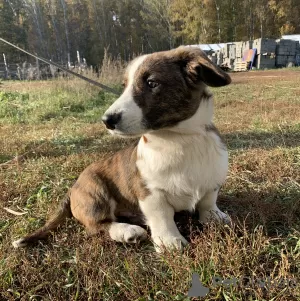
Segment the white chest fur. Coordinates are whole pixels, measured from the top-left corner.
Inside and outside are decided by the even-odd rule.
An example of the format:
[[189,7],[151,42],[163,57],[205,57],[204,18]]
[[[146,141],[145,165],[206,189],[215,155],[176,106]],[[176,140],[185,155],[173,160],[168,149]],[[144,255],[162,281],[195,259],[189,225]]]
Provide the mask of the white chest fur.
[[193,134],[179,133],[168,131],[161,131],[146,135],[146,140],[142,137],[138,146],[138,156],[137,165],[142,177],[150,191],[163,191],[169,203],[174,207],[176,211],[187,210],[192,210],[205,193],[212,191],[220,186],[225,180],[228,168],[228,154],[218,135],[212,131],[207,131],[203,125],[202,129]]

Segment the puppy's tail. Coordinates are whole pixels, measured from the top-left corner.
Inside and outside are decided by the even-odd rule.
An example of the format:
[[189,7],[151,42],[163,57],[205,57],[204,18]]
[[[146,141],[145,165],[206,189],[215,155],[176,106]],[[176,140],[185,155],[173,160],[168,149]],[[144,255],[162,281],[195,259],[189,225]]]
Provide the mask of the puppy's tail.
[[15,248],[24,247],[28,245],[36,242],[39,240],[44,239],[49,235],[51,231],[56,230],[57,227],[68,217],[72,217],[71,209],[70,204],[70,200],[69,193],[63,200],[60,204],[60,206],[54,215],[47,221],[45,225],[31,234],[28,235],[20,239],[15,241],[12,243]]

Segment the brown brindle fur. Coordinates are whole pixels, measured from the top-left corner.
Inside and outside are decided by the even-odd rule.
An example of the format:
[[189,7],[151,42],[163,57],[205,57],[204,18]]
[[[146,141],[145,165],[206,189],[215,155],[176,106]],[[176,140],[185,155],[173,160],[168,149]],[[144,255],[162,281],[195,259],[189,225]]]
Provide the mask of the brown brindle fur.
[[[84,225],[86,226],[87,230],[90,234],[94,234],[103,228],[102,224],[110,223],[115,220],[114,216],[117,218],[122,216],[129,217],[132,215],[141,215],[138,205],[138,200],[143,200],[149,193],[142,181],[138,170],[136,166],[137,152],[137,145],[133,145],[107,158],[92,164],[87,168],[82,173],[75,184],[70,191],[71,210],[74,217]],[[116,205],[114,214],[111,210],[114,200]]]
[[88,234],[93,235],[103,231],[107,231],[112,222],[123,218],[127,219],[133,224],[145,224],[144,218],[138,206],[138,200],[144,200],[149,193],[142,180],[136,166],[137,154],[137,142],[135,144],[108,157],[90,165],[83,171],[76,182],[67,194],[66,198],[61,202],[60,206],[56,212],[43,227],[24,237],[20,245],[25,246],[47,237],[51,231],[56,229],[61,222],[67,217],[74,217],[85,226]]

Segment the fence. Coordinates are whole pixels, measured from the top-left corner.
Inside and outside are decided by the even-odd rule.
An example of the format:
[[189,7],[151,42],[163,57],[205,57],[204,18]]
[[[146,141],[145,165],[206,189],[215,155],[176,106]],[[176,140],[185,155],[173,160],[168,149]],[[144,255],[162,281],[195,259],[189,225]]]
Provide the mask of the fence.
[[[36,59],[35,63],[25,61],[18,63],[12,63],[7,60],[5,54],[3,54],[3,62],[0,61],[0,78],[7,79],[30,80],[48,79],[60,76],[67,76],[67,73],[52,65],[47,64],[40,61]],[[78,73],[85,73],[92,70],[92,67],[88,67],[86,63],[85,59],[80,59],[78,54],[78,60],[75,64],[66,63],[61,66]]]

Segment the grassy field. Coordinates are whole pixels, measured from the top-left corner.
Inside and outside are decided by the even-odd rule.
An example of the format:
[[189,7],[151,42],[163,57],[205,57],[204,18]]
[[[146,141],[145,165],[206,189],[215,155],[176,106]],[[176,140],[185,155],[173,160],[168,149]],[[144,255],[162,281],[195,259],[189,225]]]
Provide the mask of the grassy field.
[[[175,252],[157,256],[150,241],[134,246],[127,246],[109,241],[104,237],[87,237],[81,225],[70,219],[45,242],[27,249],[14,250],[10,242],[41,226],[80,173],[87,165],[107,153],[124,147],[133,142],[129,140],[119,140],[109,136],[100,121],[101,115],[115,97],[77,80],[63,80],[39,82],[0,82],[0,294],[0,300],[103,300],[112,301],[141,300],[224,300],[295,301],[300,300],[300,84],[300,72],[295,70],[233,74],[233,85],[215,90],[215,122],[227,142],[230,155],[230,169],[227,181],[221,190],[218,206],[232,216],[232,226],[209,225],[202,228],[195,216],[185,213],[175,217],[181,231],[190,242],[183,254]],[[211,290],[205,298],[188,298],[187,294],[190,287],[193,273],[197,273],[202,283]],[[18,216],[7,212],[4,207],[26,214]],[[236,285],[226,285],[229,279],[239,279]],[[215,283],[216,277],[226,280],[223,285]]]

